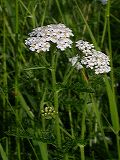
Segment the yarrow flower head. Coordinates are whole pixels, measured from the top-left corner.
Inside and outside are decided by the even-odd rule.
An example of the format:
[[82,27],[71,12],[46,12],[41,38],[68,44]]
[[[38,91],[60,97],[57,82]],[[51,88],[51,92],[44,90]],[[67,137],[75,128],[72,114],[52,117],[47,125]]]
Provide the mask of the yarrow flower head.
[[108,56],[103,53],[99,51],[94,50],[93,54],[88,56],[84,56],[81,61],[81,65],[82,64],[86,65],[86,68],[94,69],[95,70],[95,74],[103,73],[107,73],[110,72],[111,69],[109,65],[109,61],[110,61],[108,57]]
[[[86,68],[94,69],[96,75],[97,74],[106,73],[110,72],[111,68],[110,67],[110,62],[109,57],[100,51],[96,51],[94,48],[93,44],[91,44],[88,42],[81,40],[80,40],[76,42],[76,48],[77,46],[79,50],[83,53],[83,57],[82,57],[80,62],[78,62],[82,65],[85,65]],[[78,63],[77,61],[76,65]]]
[[71,48],[72,42],[70,39],[70,36],[74,36],[71,29],[67,28],[64,24],[51,24],[49,25],[40,27],[33,29],[34,30],[30,33],[29,34],[30,37],[25,40],[25,44],[28,46],[31,51],[35,51],[39,53],[39,52],[43,51],[46,52],[44,51],[49,51],[50,47],[50,42],[58,44],[56,46],[56,47],[61,50],[64,51],[67,47]]

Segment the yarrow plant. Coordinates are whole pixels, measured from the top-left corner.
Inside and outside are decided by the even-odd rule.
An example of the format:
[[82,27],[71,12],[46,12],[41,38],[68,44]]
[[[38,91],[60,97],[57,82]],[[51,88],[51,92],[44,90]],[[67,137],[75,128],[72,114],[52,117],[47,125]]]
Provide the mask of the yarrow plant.
[[[49,25],[40,27],[33,29],[34,30],[30,33],[29,34],[30,37],[25,40],[25,44],[28,46],[31,51],[34,51],[38,53],[41,52],[45,52],[50,50],[50,47],[52,43],[56,44],[56,48],[62,51],[63,51],[67,48],[71,48],[72,43],[73,43],[70,38],[70,36],[74,36],[71,29],[67,28],[64,24],[51,24]],[[55,127],[56,137],[56,142],[59,147],[61,147],[61,138],[60,133],[58,109],[59,108],[58,101],[58,93],[56,83],[57,85],[56,78],[56,65],[58,58],[56,52],[54,53],[56,54],[51,54],[51,70],[50,68],[51,74],[53,94],[54,99],[53,101],[54,105],[53,103],[54,108],[48,107],[41,111],[42,114],[41,115],[46,119],[56,118],[55,119]]]
[[[77,67],[75,68],[80,69],[82,68],[81,65],[85,65],[86,68],[94,69],[96,75],[97,74],[106,73],[110,72],[111,68],[110,69],[110,65],[109,61],[110,63],[109,57],[100,51],[96,51],[94,48],[94,45],[89,43],[89,42],[81,40],[80,40],[76,42],[76,47],[83,53],[83,57],[81,58],[80,62],[77,62]],[[69,61],[72,63],[73,67],[75,63],[75,59],[79,59],[81,57],[77,55],[78,56],[69,59]]]
[[[28,46],[31,51],[34,51],[38,53],[41,52],[45,52],[50,50],[50,47],[52,43],[56,44],[56,48],[61,50],[62,51],[63,51],[67,48],[71,48],[73,43],[70,38],[70,36],[73,36],[72,30],[68,28],[63,24],[51,24],[49,25],[40,27],[33,29],[33,30],[29,35],[30,37],[25,40],[25,44]],[[109,61],[110,63],[109,57],[100,51],[96,51],[94,45],[89,43],[89,42],[81,40],[80,40],[76,42],[76,47],[80,50],[82,54],[78,54],[75,56],[71,58],[69,58],[69,62],[78,70],[82,69],[84,66],[91,69],[95,71],[95,74],[107,73],[111,70],[110,66]],[[50,67],[51,74],[51,78],[53,93],[53,101],[51,105],[55,107],[50,107],[48,106],[44,108],[42,108],[41,112],[41,116],[46,119],[56,120],[55,121],[55,125],[56,143],[59,148],[63,147],[62,146],[61,133],[59,122],[59,96],[57,86],[57,81],[56,77],[58,57],[55,51],[55,54],[51,54],[51,69]],[[81,148],[81,158],[83,154],[83,150]],[[70,74],[68,74],[69,78]],[[84,158],[81,159],[84,160]],[[83,143],[82,146],[83,148]]]
[[39,53],[39,52],[43,51],[46,52],[44,51],[49,51],[50,47],[50,42],[58,44],[57,45],[56,47],[62,51],[64,51],[67,47],[71,48],[72,42],[70,39],[70,36],[74,36],[71,29],[67,28],[64,24],[51,24],[49,25],[40,27],[33,29],[34,30],[30,33],[29,34],[30,37],[25,40],[25,44],[28,46],[31,51],[35,51]]

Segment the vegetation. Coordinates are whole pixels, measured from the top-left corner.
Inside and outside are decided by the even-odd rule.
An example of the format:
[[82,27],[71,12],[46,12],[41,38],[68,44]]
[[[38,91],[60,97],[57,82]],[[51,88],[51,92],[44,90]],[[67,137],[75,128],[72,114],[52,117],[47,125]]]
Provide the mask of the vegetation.
[[[117,0],[109,0],[104,4],[98,0],[33,0],[1,0],[0,9],[0,37],[1,41],[0,50],[0,122],[0,159],[5,160],[93,160],[120,160],[120,123],[119,119],[120,111],[119,103],[120,97],[119,85],[120,81],[120,57],[119,53],[120,49],[120,21],[119,17],[120,13],[120,2]],[[56,45],[52,44],[48,52],[43,52],[38,53],[30,51],[25,44],[25,40],[29,37],[28,35],[34,28],[51,24],[58,24],[61,23],[71,29],[74,35],[71,39],[73,41],[72,48],[67,48],[63,51],[56,49]],[[81,55],[80,51],[75,46],[75,42],[81,39],[94,45],[96,50],[104,52],[110,59],[111,72],[99,74],[95,74],[93,70],[84,67],[78,71],[69,61],[69,58],[76,56],[77,54]]]

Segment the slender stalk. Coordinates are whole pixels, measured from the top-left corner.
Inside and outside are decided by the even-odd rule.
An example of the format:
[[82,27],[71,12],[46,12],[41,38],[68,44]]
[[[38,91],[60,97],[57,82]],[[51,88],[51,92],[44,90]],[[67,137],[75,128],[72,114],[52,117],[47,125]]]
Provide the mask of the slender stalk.
[[103,46],[104,41],[107,27],[107,8],[106,6],[105,15],[104,20],[105,18],[104,22],[104,26],[102,35],[101,44],[100,48],[104,47]]
[[84,140],[86,127],[85,122],[86,114],[87,106],[86,102],[87,104],[87,100],[86,100],[83,111],[82,119],[81,128],[81,139]]
[[100,117],[100,113],[98,108],[98,104],[95,100],[93,95],[91,94],[90,94],[92,101],[93,106],[92,104],[93,108],[93,109],[95,113],[97,120],[98,124],[100,128],[101,133],[103,137],[104,142],[108,156],[110,157],[110,155],[108,145],[106,141],[104,131],[102,125],[101,118]]
[[119,137],[119,119],[117,107],[116,102],[115,96],[111,86],[110,85],[109,81],[108,80],[107,76],[106,75],[104,81],[105,83],[107,92],[109,103],[110,109],[110,113],[112,122],[112,126],[115,134],[116,136],[117,144],[116,148],[117,146],[118,154],[118,159],[120,160],[120,141],[118,137]]
[[[44,160],[48,160],[48,156],[47,143],[39,142],[38,143],[41,153],[42,159]],[[40,103],[40,110],[43,110],[45,97],[46,95],[46,89],[45,87],[45,91],[44,91],[42,99]],[[42,128],[45,132],[45,120],[42,116]],[[38,83],[37,86],[37,92],[40,93],[40,86],[38,82],[36,83]],[[39,96],[39,95],[38,94],[38,96]],[[40,116],[40,113],[39,114]],[[38,131],[39,133],[39,130]]]
[[[5,9],[5,5],[3,1],[2,0],[3,14],[3,53],[2,51],[3,59],[3,86],[4,94],[2,94],[3,106],[3,107],[5,110],[3,112],[3,120],[4,124],[6,119],[7,119],[8,115],[8,113],[6,113],[6,111],[8,108],[7,102],[8,98],[8,88],[7,75],[8,77],[7,70],[7,65],[6,60],[7,62],[6,49],[6,35],[7,37],[6,32],[6,20]],[[6,155],[8,155],[9,147],[9,138],[6,137]],[[4,129],[8,129],[6,128],[4,127]]]
[[118,134],[116,136],[117,145],[118,155],[118,160],[120,160],[120,138]]
[[[15,102],[16,110],[18,106],[18,95],[17,97],[18,89],[18,77],[19,73],[18,64],[18,56],[19,58],[18,51],[18,29],[19,25],[18,20],[18,0],[16,0],[16,4],[15,11],[16,15],[15,20]],[[20,151],[21,153],[20,148],[20,139],[18,138],[16,138],[17,150],[17,152],[18,160],[21,160],[21,156]],[[16,111],[16,120],[18,124],[19,119],[19,115],[18,111],[17,109]],[[18,129],[17,132],[19,132]]]
[[69,111],[68,109],[69,115],[70,124],[71,128],[70,126],[71,130],[71,134],[74,139],[74,133],[73,122],[72,118],[71,109],[69,105]]
[[113,91],[110,85],[110,81],[109,83],[108,78],[109,77],[105,76],[104,80],[106,87],[108,97],[110,109],[111,118],[112,122],[112,126],[115,134],[117,135],[119,131],[119,119],[118,112],[117,108],[116,101]]
[[81,160],[85,160],[84,150],[84,146],[80,146],[81,156]]
[[[88,6],[87,5],[84,7],[84,11],[86,11],[87,10],[87,14],[86,14],[85,20],[86,19],[86,22],[88,21],[89,16],[88,16],[91,9],[91,4],[89,4]],[[84,34],[85,34],[87,28],[85,24],[83,29],[82,34],[84,38]],[[88,7],[86,8],[86,7]]]
[[[119,118],[117,109],[116,100],[114,85],[114,76],[112,58],[112,47],[111,36],[110,21],[110,12],[111,2],[112,1],[108,0],[107,5],[107,16],[108,32],[108,40],[109,48],[109,52],[111,67],[111,71],[110,75],[112,82],[112,90],[109,94],[110,88],[108,80],[106,83],[107,87],[108,98],[109,98],[111,117],[114,129],[115,129],[116,135],[117,145],[118,155],[118,159],[120,160],[120,141],[118,133],[119,131]],[[111,100],[110,95],[112,95],[112,99]]]
[[[81,128],[81,140],[85,141],[84,140],[86,127],[85,122],[86,115],[87,103],[86,105],[87,101],[86,101],[84,106],[82,119]],[[85,160],[84,146],[85,145],[81,145],[79,146],[80,148],[81,156],[81,160]]]
[[81,156],[81,160],[85,160],[84,147],[84,145],[78,144],[78,145],[80,149]]
[[19,76],[18,67],[18,0],[16,0],[16,18],[15,23],[16,21],[15,32],[15,60],[14,58],[15,64],[15,105],[17,109],[18,103],[18,99],[17,95],[18,91],[18,74]]
[[64,18],[60,5],[59,0],[55,0],[57,5],[58,9],[59,12],[63,22],[64,22]]
[[45,7],[43,15],[42,14],[41,26],[43,26],[45,19],[47,8],[48,4],[48,0],[45,2]]
[[40,149],[41,153],[42,160],[48,160],[48,156],[47,147],[46,143],[40,142],[38,140],[38,145]]
[[74,67],[70,67],[69,72],[68,70],[68,74],[65,75],[63,81],[62,85],[66,85],[68,81],[74,70]]
[[5,24],[6,18],[4,14],[3,17],[3,85],[4,91],[6,98],[3,96],[3,107],[7,108],[6,107],[7,103],[6,105],[7,91],[7,71],[6,58],[7,60],[6,53],[6,29]]
[[112,69],[111,70],[110,75],[112,82],[112,89],[115,96],[114,83],[114,78],[113,67],[112,54],[112,49],[111,36],[110,22],[110,0],[108,0],[107,11],[107,16],[106,14],[107,18],[107,25],[108,29],[107,27],[108,31],[108,41],[109,49],[110,63]]
[[[53,54],[52,57],[52,67],[51,71],[52,77],[52,83],[54,95],[54,105],[56,113],[58,113],[58,93],[56,83],[56,63],[58,56],[57,54]],[[57,115],[55,120],[56,124],[55,126],[56,130],[57,138],[57,143],[58,147],[61,147],[61,137],[60,133],[59,120],[59,116]]]

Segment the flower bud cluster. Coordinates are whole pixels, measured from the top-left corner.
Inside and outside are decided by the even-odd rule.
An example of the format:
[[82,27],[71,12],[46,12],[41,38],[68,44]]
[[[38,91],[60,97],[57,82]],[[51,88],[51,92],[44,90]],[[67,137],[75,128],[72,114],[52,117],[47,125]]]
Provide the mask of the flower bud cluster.
[[67,47],[71,48],[72,42],[69,37],[72,36],[73,36],[72,30],[71,30],[64,25],[65,24],[51,24],[49,25],[40,27],[33,29],[34,30],[30,33],[29,34],[30,37],[25,40],[25,44],[28,46],[31,51],[35,51],[39,53],[39,52],[43,51],[46,52],[44,51],[49,51],[50,47],[50,42],[58,44],[57,45],[56,47],[61,50],[64,51]]
[[51,119],[52,118],[57,114],[59,113],[55,111],[53,107],[45,107],[44,110],[41,110],[41,115],[47,119]]

